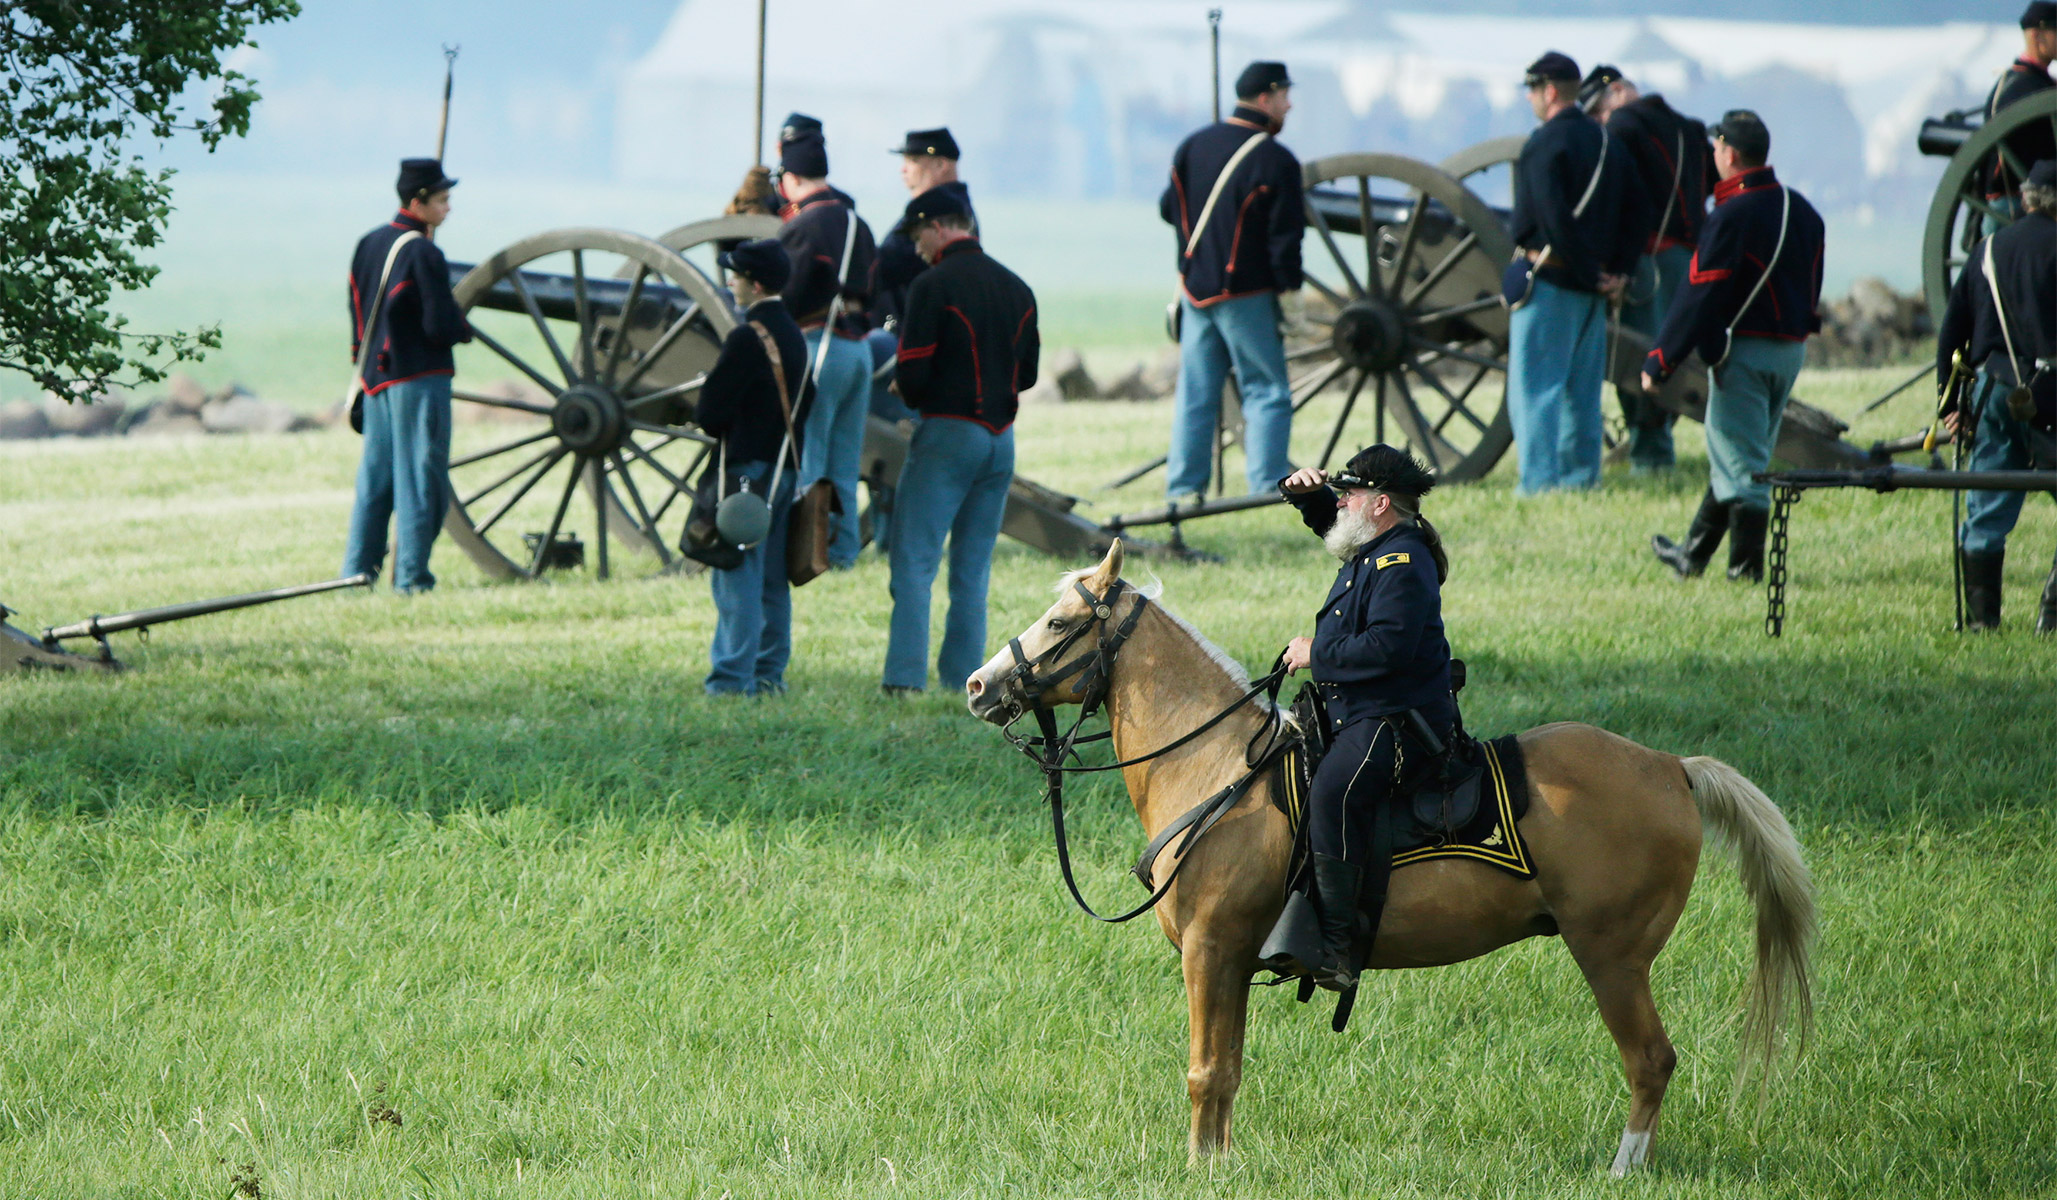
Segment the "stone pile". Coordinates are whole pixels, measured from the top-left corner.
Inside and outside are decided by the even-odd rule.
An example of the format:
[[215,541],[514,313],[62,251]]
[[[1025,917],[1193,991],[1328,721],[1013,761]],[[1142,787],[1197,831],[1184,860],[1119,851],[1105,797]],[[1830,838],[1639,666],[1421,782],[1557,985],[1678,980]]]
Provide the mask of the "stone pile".
[[1807,365],[1811,367],[1865,367],[1895,364],[1933,354],[1935,333],[1927,305],[1919,294],[1898,293],[1885,281],[1874,276],[1857,279],[1847,296],[1822,302],[1823,330],[1808,343]]
[[0,441],[60,437],[141,436],[176,434],[290,433],[325,427],[327,421],[260,398],[238,384],[209,393],[190,376],[180,373],[168,380],[166,392],[137,404],[118,391],[97,396],[90,402],[70,402],[47,392],[41,400],[21,400],[0,406]]

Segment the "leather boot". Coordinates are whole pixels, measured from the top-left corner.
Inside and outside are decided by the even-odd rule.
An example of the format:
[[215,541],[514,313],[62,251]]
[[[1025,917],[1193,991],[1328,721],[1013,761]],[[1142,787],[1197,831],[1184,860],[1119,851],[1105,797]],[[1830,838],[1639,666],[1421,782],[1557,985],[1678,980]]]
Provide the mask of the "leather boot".
[[2046,636],[2057,635],[2057,564],[2053,564],[2053,568],[2041,596],[2041,608],[2035,630],[2038,635]]
[[1342,859],[1316,854],[1312,860],[1315,888],[1318,895],[1323,946],[1320,961],[1310,973],[1318,986],[1329,990],[1342,991],[1354,986],[1363,962],[1359,949],[1361,921],[1359,911],[1362,871],[1357,865]]
[[1282,912],[1259,952],[1259,966],[1284,976],[1310,976],[1321,964],[1325,942],[1318,908],[1308,890],[1289,893]]
[[1731,534],[1728,578],[1735,581],[1761,582],[1764,576],[1765,551],[1770,511],[1738,503],[1731,509]]
[[1960,559],[1964,582],[1966,625],[1967,631],[1978,632],[1999,629],[2001,613],[2001,585],[2005,552],[2003,548],[1997,551],[1982,553],[1960,551]]
[[1662,534],[1652,535],[1651,546],[1657,558],[1668,566],[1682,579],[1701,575],[1712,558],[1730,524],[1730,505],[1716,500],[1710,488],[1705,493],[1683,543],[1675,543]]

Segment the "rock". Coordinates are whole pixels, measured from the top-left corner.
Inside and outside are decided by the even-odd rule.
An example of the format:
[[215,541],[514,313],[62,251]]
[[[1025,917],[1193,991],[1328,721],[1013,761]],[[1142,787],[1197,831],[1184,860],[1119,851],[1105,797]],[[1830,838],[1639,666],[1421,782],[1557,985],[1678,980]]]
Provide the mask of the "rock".
[[1117,380],[1105,386],[1101,392],[1101,398],[1109,400],[1143,400],[1154,399],[1158,394],[1152,390],[1146,379],[1146,367],[1139,362]]
[[198,414],[181,410],[168,399],[164,403],[151,405],[135,420],[126,426],[126,431],[130,436],[159,435],[201,434],[206,432],[206,427]]
[[205,404],[199,415],[200,422],[209,433],[256,433],[281,434],[305,427],[299,414],[281,405],[274,404],[235,389]]
[[[473,423],[519,423],[543,420],[547,418],[520,410],[458,400],[453,404],[453,419]],[[508,378],[486,384],[476,389],[477,394],[534,405],[546,409],[552,408],[554,402],[547,392],[525,381]]]
[[169,408],[178,412],[197,415],[207,402],[208,396],[197,380],[184,372],[173,374],[169,380],[166,401]]
[[1169,346],[1162,349],[1145,374],[1145,381],[1153,396],[1170,396],[1175,393],[1180,369],[1180,349],[1176,346]]
[[1052,356],[1047,373],[1055,382],[1065,400],[1097,399],[1101,393],[1085,366],[1081,355],[1074,349],[1064,349],[1058,351]]
[[51,436],[51,426],[43,407],[31,400],[18,400],[0,406],[0,440],[24,440],[45,438]]
[[126,410],[126,402],[121,396],[112,394],[103,395],[88,402],[84,400],[68,402],[58,396],[46,393],[41,407],[53,435],[80,436],[98,436],[111,434],[116,431]]
[[1065,398],[1054,378],[1046,373],[1039,375],[1037,383],[1019,395],[1018,402],[1023,405],[1034,404],[1051,404],[1064,402]]

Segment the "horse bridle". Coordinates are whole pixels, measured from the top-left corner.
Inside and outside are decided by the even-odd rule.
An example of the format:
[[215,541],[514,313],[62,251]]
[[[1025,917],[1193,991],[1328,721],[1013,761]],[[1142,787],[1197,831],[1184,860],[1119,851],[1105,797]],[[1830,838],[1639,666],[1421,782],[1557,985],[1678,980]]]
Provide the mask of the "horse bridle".
[[[1128,614],[1110,630],[1116,604],[1124,591],[1125,583],[1117,577],[1099,597],[1077,580],[1072,585],[1091,613],[1033,659],[1026,654],[1017,636],[1008,642],[1015,665],[1001,683],[1001,694],[1010,714],[1002,729],[1003,736],[1044,771],[1061,874],[1076,905],[1089,916],[1104,923],[1123,923],[1151,910],[1168,892],[1188,859],[1187,852],[1247,791],[1256,778],[1290,742],[1279,737],[1281,723],[1275,718],[1253,735],[1245,750],[1246,774],[1181,816],[1152,840],[1135,872],[1149,886],[1148,867],[1172,836],[1183,833],[1177,863],[1145,902],[1112,918],[1098,913],[1082,896],[1071,867],[1063,811],[1063,779],[1067,773],[1103,773],[1150,761],[1188,744],[1221,723],[1261,693],[1274,697],[1287,672],[1281,655],[1272,672],[1256,682],[1243,695],[1195,729],[1146,755],[1102,765],[1066,765],[1066,758],[1077,760],[1076,748],[1080,743],[1111,739],[1111,731],[1082,736],[1079,731],[1106,700],[1116,655],[1136,629],[1149,598],[1130,588],[1136,600]],[[1060,736],[1054,711],[1040,703],[1043,697],[1076,674],[1080,713],[1067,732]],[[1052,674],[1038,676],[1038,670],[1062,659],[1090,630],[1100,634],[1095,649]],[[1032,711],[1042,736],[1025,739],[1013,733],[1013,726]],[[1260,738],[1266,738],[1264,751],[1251,756]]]

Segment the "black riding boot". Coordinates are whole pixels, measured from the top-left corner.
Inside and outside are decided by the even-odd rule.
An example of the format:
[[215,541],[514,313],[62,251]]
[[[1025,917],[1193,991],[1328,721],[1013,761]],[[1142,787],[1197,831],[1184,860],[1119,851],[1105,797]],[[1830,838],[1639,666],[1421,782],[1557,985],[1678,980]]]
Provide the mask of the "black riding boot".
[[1770,514],[1768,509],[1752,507],[1738,502],[1731,509],[1731,533],[1728,578],[1736,581],[1761,582],[1764,576],[1765,548]]
[[2003,549],[1986,553],[1960,552],[1963,579],[1967,630],[1975,632],[1999,629],[2001,613],[2001,585],[2005,553]]
[[2041,596],[2041,609],[2035,629],[2037,634],[2045,636],[2057,634],[2057,564],[2053,564],[2052,570]]
[[1730,524],[1730,505],[1716,500],[1710,488],[1705,493],[1683,543],[1675,543],[1661,534],[1653,535],[1651,541],[1653,553],[1682,579],[1701,575],[1712,558]]
[[1361,924],[1359,905],[1363,873],[1357,865],[1341,859],[1315,853],[1312,859],[1313,873],[1319,908],[1323,946],[1320,961],[1310,973],[1317,985],[1329,990],[1342,991],[1354,986],[1363,962],[1359,947]]

